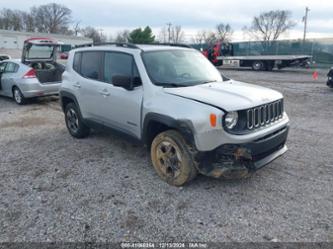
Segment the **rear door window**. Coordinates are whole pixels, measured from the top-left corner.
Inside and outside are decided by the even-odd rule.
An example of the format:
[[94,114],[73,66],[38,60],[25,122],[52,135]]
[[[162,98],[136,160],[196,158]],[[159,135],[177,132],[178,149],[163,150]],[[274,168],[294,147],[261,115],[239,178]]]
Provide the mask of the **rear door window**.
[[88,51],[86,52],[82,52],[81,59],[81,63],[80,74],[84,77],[95,80],[100,80],[102,79],[101,75],[102,63],[103,52],[97,51]]
[[5,70],[6,73],[13,73],[17,72],[18,69],[18,65],[14,63],[8,62],[10,63],[7,63]]

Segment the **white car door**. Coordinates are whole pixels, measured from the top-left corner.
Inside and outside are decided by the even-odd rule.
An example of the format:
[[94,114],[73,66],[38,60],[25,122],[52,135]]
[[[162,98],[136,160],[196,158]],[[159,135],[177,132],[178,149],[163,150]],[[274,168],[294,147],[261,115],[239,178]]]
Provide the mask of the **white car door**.
[[[103,103],[100,107],[103,117],[108,125],[124,132],[130,134],[139,138],[141,129],[140,125],[141,115],[141,107],[143,96],[143,88],[139,74],[133,56],[127,53],[113,52],[105,52],[103,74],[105,83],[99,85],[98,90],[101,101],[98,103]],[[131,90],[127,90],[121,87],[114,86],[112,80],[112,76],[126,76],[131,77],[134,88]]]
[[103,123],[103,118],[101,112],[101,107],[103,100],[98,92],[98,88],[100,84],[106,84],[102,82],[102,64],[103,56],[104,52],[100,51],[86,51],[84,52],[79,52],[75,54],[74,59],[73,68],[76,73],[72,75],[70,80],[72,83],[72,89],[77,99],[82,114],[85,119],[88,119],[99,123]]

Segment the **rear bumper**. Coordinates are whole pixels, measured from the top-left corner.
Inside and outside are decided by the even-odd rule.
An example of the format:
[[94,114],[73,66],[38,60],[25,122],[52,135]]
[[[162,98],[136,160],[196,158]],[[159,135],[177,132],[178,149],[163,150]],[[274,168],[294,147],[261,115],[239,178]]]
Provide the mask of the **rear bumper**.
[[288,136],[289,126],[285,126],[285,127],[271,134],[249,143],[241,144],[226,144],[219,147],[213,151],[204,153],[200,155],[199,166],[198,170],[205,175],[215,177],[236,178],[240,178],[252,173],[268,164],[285,153],[287,151],[287,147],[285,144]]
[[51,83],[47,84],[35,83],[31,83],[27,84],[22,84],[20,87],[20,89],[22,93],[25,98],[39,97],[44,96],[55,95],[59,94],[59,90],[61,85],[61,83]]

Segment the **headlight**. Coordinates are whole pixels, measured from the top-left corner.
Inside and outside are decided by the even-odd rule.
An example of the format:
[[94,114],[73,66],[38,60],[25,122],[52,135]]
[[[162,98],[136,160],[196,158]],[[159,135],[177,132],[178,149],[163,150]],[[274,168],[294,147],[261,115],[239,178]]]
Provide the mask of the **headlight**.
[[236,112],[229,112],[225,117],[225,123],[226,127],[230,130],[234,128],[237,124],[238,120],[238,113]]

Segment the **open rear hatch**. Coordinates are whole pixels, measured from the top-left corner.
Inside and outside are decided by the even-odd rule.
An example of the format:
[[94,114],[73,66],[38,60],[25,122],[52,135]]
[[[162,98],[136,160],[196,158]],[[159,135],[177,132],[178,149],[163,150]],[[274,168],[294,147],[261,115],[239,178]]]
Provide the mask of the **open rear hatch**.
[[48,38],[30,38],[24,42],[24,45],[21,59],[23,63],[29,66],[35,70],[36,76],[41,83],[50,83],[61,82],[61,76],[64,71],[65,67],[63,65],[56,63],[57,57],[57,52],[60,45],[58,42]]

